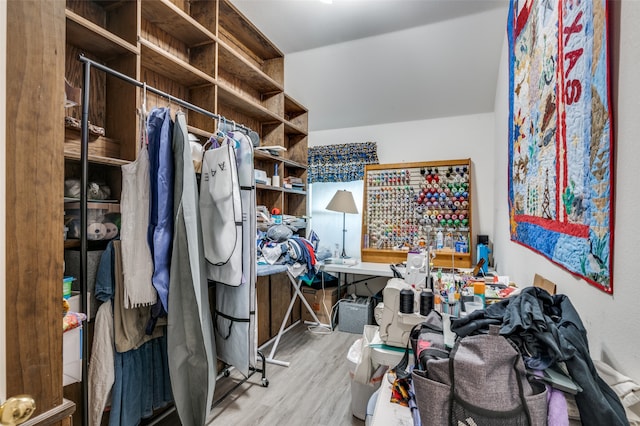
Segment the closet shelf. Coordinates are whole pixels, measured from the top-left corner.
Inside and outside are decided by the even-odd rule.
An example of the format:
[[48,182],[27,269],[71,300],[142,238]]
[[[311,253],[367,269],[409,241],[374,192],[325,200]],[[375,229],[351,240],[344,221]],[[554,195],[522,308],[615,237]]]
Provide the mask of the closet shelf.
[[284,91],[283,85],[277,82],[270,76],[261,69],[237,53],[224,42],[219,42],[218,58],[219,62],[219,69],[224,71],[240,79],[255,89],[263,93],[272,93]]
[[308,112],[307,109],[290,96],[285,94],[285,110],[293,116],[295,117]]
[[141,3],[141,9],[142,17],[161,29],[187,44],[188,46],[192,46],[217,41],[217,37],[211,32],[173,3],[168,0],[143,0]]
[[282,188],[284,193],[285,192],[290,194],[301,195],[306,195],[306,191],[293,189],[283,188]]
[[308,110],[290,96],[285,93],[284,100],[284,114],[285,134],[292,135],[307,135],[308,121]]
[[288,167],[301,169],[306,170],[308,169],[307,165],[288,159],[282,159],[283,163]]
[[289,121],[284,121],[285,130],[285,134],[296,135],[307,135],[307,132],[301,127],[300,127]]
[[200,137],[209,138],[212,134],[212,132],[208,131],[189,125],[187,125],[188,132]]
[[216,85],[216,79],[210,76],[186,62],[166,52],[148,40],[140,38],[141,54],[141,65],[151,70],[172,80],[189,87],[209,85]]
[[285,166],[291,168],[296,168],[300,169],[307,170],[307,165],[279,156],[275,156],[263,150],[254,150],[254,158],[257,160],[267,160],[275,162],[279,162],[284,163]]
[[114,34],[68,9],[65,10],[66,20],[66,40],[70,42],[81,49],[96,55],[100,56],[102,60],[108,60],[119,55],[127,53],[139,54],[139,49],[135,46]]
[[[87,160],[91,163],[100,164],[111,166],[120,166],[125,165],[130,163],[130,161],[116,158],[106,157],[101,156],[89,155]],[[75,152],[69,151],[65,149],[64,156],[65,159],[74,160],[80,161],[80,152]]]
[[253,117],[263,122],[268,121],[280,121],[283,119],[273,112],[261,105],[249,100],[243,95],[232,88],[220,80],[218,83],[218,98],[220,103],[233,108],[237,111],[248,116]]
[[255,150],[254,153],[254,157],[255,159],[259,159],[277,161],[281,161],[284,159],[281,157],[272,155],[267,152],[263,150]]
[[282,192],[285,190],[284,189],[280,187],[276,187],[269,185],[261,184],[257,183],[256,185],[256,189],[266,190],[276,192]]
[[227,0],[219,1],[219,38],[224,42],[226,37],[231,45],[236,45],[239,47],[244,47],[243,51],[249,54],[259,63],[272,59],[281,58],[285,55],[270,42],[268,38],[254,25],[246,18]]

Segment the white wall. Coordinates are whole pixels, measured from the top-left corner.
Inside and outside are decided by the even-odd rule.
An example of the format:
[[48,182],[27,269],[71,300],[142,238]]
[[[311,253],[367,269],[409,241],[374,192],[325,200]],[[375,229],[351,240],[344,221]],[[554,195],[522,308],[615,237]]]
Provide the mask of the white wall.
[[[376,125],[370,126],[309,132],[309,146],[373,141],[377,142],[379,162],[382,164],[472,158],[473,231],[475,235],[480,234],[493,235],[494,161],[492,148],[494,142],[494,113]],[[314,185],[311,204],[312,226],[316,231],[331,226],[336,226],[337,222],[330,223],[322,221],[326,217],[333,221],[335,215],[328,215],[320,209],[327,204],[336,189],[347,189],[330,187],[329,194],[318,194]],[[360,237],[348,234],[347,249],[353,254],[355,247],[359,253]],[[348,222],[361,221],[361,216],[349,215]],[[356,205],[362,206],[362,188],[360,190]],[[322,197],[323,202],[316,202],[316,197]],[[342,225],[340,216],[339,229]],[[330,233],[332,239],[335,233]]]
[[[444,117],[474,114],[480,112],[492,112],[495,81],[500,52],[500,42],[504,29],[508,2],[503,0],[504,7],[426,25],[289,54],[285,58],[285,88],[287,93],[309,108],[309,127],[311,131],[419,120],[429,117]],[[477,82],[491,82],[491,84],[481,84]],[[474,72],[464,72],[471,68]]]
[[495,175],[496,179],[494,229],[494,254],[499,272],[508,275],[520,285],[530,284],[536,272],[557,283],[559,293],[567,294],[577,309],[587,329],[592,357],[606,361],[625,374],[640,382],[640,287],[636,268],[640,265],[640,252],[638,248],[638,223],[637,216],[640,209],[640,187],[637,176],[638,160],[640,156],[640,144],[637,139],[640,132],[640,82],[636,76],[640,66],[640,29],[637,25],[640,20],[640,2],[630,1],[610,2],[611,30],[612,41],[619,38],[619,43],[611,42],[614,102],[612,107],[615,117],[614,136],[616,140],[615,209],[614,268],[613,272],[614,294],[608,295],[553,264],[545,258],[521,246],[510,241],[507,198],[507,155],[508,77],[505,39],[496,96],[495,159],[497,167]]

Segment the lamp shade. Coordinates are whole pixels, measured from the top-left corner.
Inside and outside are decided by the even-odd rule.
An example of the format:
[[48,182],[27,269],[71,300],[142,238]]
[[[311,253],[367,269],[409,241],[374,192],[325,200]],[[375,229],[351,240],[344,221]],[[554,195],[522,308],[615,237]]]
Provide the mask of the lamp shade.
[[358,212],[353,196],[351,192],[346,190],[338,190],[329,203],[326,208],[328,210],[345,213],[357,214]]

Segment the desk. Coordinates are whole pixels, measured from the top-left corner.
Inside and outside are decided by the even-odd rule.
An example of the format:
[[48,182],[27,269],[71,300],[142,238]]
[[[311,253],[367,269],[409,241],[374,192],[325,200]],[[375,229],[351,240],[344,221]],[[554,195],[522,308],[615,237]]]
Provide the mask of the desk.
[[[390,264],[384,263],[363,262],[359,262],[354,265],[338,264],[330,263],[321,265],[320,271],[321,270],[328,273],[338,273],[338,295],[341,296],[342,274],[365,275],[379,277],[394,277],[393,272],[390,267]],[[398,271],[402,273],[404,272],[404,268],[399,268]],[[366,280],[359,280],[351,283],[354,284]]]
[[354,265],[338,264],[333,263],[327,264],[326,263],[322,265],[321,270],[331,273],[364,275],[386,277],[393,277],[393,272],[390,267],[390,264],[386,263],[360,262]]

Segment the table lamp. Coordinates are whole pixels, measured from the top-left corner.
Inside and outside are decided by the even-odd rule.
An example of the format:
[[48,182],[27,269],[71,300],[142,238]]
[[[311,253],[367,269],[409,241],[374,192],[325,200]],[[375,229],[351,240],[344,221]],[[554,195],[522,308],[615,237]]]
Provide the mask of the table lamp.
[[346,224],[345,220],[346,213],[357,214],[358,212],[352,193],[346,190],[338,190],[335,194],[325,209],[343,213],[343,237],[341,258],[348,258],[345,251]]

